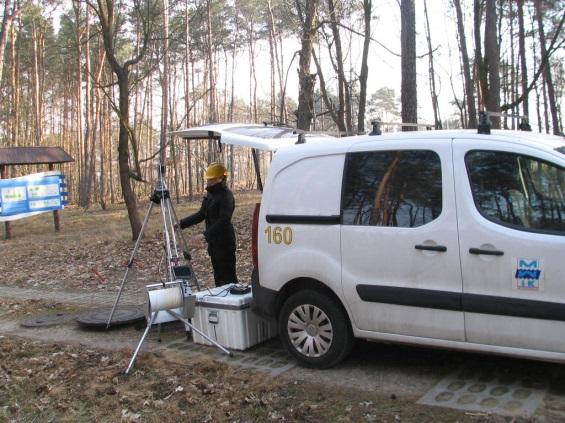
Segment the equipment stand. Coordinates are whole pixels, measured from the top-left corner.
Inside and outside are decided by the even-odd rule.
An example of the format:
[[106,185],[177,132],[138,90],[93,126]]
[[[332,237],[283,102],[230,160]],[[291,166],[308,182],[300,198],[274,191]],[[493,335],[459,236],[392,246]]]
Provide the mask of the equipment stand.
[[[207,340],[223,352],[229,356],[233,358],[233,353],[228,350],[216,341],[205,334],[198,329],[193,326],[187,319],[175,312],[171,310],[163,310],[180,321],[185,324],[185,327],[189,327]],[[149,321],[145,330],[138,344],[127,368],[125,373],[128,374],[135,361],[138,354],[142,345],[152,326],[157,316],[160,311],[152,312]]]
[[186,240],[182,232],[179,228],[179,221],[164,180],[165,168],[161,163],[158,167],[158,175],[156,185],[153,193],[150,198],[151,202],[147,211],[139,234],[137,239],[120,286],[118,294],[111,311],[106,326],[107,330],[110,326],[117,306],[119,302],[130,271],[133,266],[135,258],[146,229],[148,221],[154,205],[159,205],[163,223],[164,247],[167,260],[167,281],[172,281],[176,279],[175,272],[175,268],[178,268],[180,261],[180,257],[178,249],[176,229],[179,231],[179,235],[183,250],[183,257],[188,263],[188,267],[191,279],[193,280],[198,290],[200,290],[196,277],[192,271],[190,260],[191,259]]

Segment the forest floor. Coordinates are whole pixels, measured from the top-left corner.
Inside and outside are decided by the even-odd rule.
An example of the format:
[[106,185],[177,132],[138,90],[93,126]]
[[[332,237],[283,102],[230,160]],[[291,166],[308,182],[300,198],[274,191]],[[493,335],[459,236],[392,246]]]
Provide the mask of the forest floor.
[[[1,285],[58,291],[117,292],[133,249],[130,226],[124,205],[114,205],[105,210],[96,207],[86,210],[71,206],[61,212],[61,232],[54,233],[51,214],[44,214],[12,222],[13,239],[9,243],[3,242],[0,246],[1,257]],[[158,207],[154,207],[144,238],[136,255],[133,270],[128,277],[126,288],[138,290],[150,283],[158,282],[161,275],[159,264],[163,255],[162,222]],[[239,193],[233,220],[237,238],[237,273],[242,282],[249,281],[251,274],[250,229],[254,204],[260,200],[259,194],[252,192]],[[198,246],[191,246],[192,266],[200,282],[206,286],[213,286],[213,275],[204,242]],[[179,219],[199,210],[200,200],[190,202],[184,201],[179,205],[173,203]],[[184,230],[185,238],[203,230],[203,224]],[[142,220],[150,205],[146,203],[139,203],[139,213]]]
[[[51,215],[45,214],[13,223],[13,240],[0,242],[0,421],[60,421],[235,422],[285,421],[290,422],[521,422],[537,421],[532,418],[513,418],[415,404],[419,396],[399,389],[397,395],[385,390],[356,388],[313,377],[296,378],[292,372],[277,377],[232,366],[209,357],[179,358],[174,351],[141,354],[132,373],[125,376],[124,371],[140,333],[125,328],[126,343],[85,342],[72,331],[76,339],[62,341],[48,331],[36,332],[19,328],[17,322],[27,317],[49,312],[77,311],[75,305],[41,299],[17,300],[2,297],[2,286],[8,286],[47,291],[116,292],[133,247],[125,209],[117,205],[108,210],[68,208],[62,212],[62,231],[53,233]],[[138,289],[158,277],[156,266],[162,255],[159,215],[155,212],[138,256],[130,289]],[[253,192],[237,195],[237,209],[234,219],[238,240],[238,275],[242,282],[250,278],[249,229],[253,207],[258,198]],[[194,269],[201,282],[210,286],[213,277],[204,247],[191,250]],[[176,210],[181,217],[198,208],[198,201],[190,203],[183,202]],[[435,360],[444,363],[441,353]],[[388,355],[399,356],[393,350]]]

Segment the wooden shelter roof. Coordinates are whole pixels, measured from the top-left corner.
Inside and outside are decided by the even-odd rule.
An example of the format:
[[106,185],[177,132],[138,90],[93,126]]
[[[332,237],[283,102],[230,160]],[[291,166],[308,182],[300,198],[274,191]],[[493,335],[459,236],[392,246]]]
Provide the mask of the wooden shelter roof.
[[60,147],[10,147],[8,148],[0,148],[0,165],[18,165],[41,164],[57,164],[75,161],[74,159]]

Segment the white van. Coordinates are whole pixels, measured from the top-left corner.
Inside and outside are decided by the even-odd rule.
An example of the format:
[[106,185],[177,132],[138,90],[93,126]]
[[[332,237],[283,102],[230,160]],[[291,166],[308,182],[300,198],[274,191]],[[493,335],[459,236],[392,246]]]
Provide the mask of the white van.
[[285,147],[279,144],[270,167],[260,206],[256,209],[253,225],[254,268],[252,282],[255,310],[278,320],[281,339],[293,356],[306,365],[323,368],[333,366],[347,356],[354,337],[359,338],[494,353],[565,362],[565,138],[524,132],[494,131],[490,135],[468,131],[422,131],[307,142]]

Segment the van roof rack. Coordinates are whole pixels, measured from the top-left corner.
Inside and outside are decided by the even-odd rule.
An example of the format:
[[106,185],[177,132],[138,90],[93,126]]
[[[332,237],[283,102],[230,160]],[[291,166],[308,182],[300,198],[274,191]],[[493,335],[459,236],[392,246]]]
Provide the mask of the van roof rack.
[[424,128],[427,130],[433,130],[433,125],[425,123],[415,123],[393,122],[383,122],[379,119],[375,119],[371,121],[372,127],[372,131],[368,135],[374,136],[375,135],[382,135],[381,125],[393,126],[400,127],[411,127],[419,129],[420,128]]
[[290,128],[292,127],[285,122],[281,121],[276,121],[276,120],[274,121],[264,121],[262,122],[265,127],[269,126],[278,127],[286,127]]
[[479,114],[479,120],[477,128],[477,133],[479,134],[483,134],[490,135],[491,133],[491,122],[489,117],[489,113],[485,111],[480,111]]
[[489,111],[488,110],[484,110],[479,112],[479,123],[476,131],[480,134],[490,134],[491,125],[490,116],[494,116],[502,118],[517,118],[521,119],[518,126],[518,130],[523,131],[532,131],[531,126],[528,121],[528,117],[523,115]]

